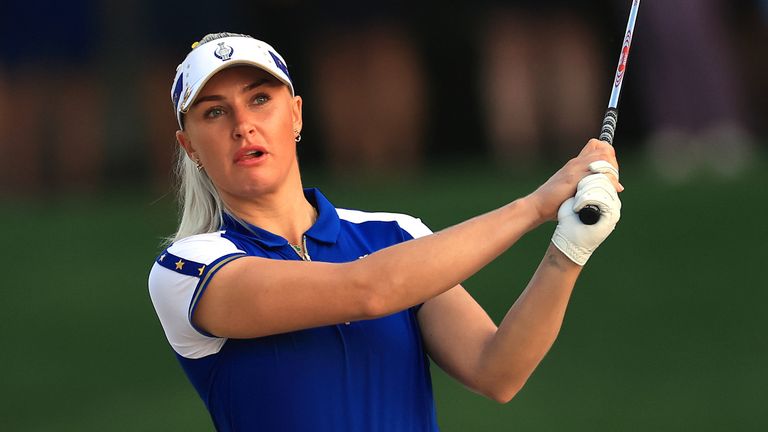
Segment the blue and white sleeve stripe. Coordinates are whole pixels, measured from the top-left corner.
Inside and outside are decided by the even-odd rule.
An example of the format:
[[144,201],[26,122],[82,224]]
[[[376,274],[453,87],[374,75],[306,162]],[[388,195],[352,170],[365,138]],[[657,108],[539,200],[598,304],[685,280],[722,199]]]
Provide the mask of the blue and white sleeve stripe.
[[188,317],[189,323],[195,330],[204,335],[210,337],[217,337],[196,326],[193,321],[193,316],[199,302],[213,276],[225,265],[239,258],[246,256],[244,253],[233,253],[231,254],[225,255],[215,260],[206,266],[202,267],[199,275],[195,275],[200,278],[197,285],[189,306]]

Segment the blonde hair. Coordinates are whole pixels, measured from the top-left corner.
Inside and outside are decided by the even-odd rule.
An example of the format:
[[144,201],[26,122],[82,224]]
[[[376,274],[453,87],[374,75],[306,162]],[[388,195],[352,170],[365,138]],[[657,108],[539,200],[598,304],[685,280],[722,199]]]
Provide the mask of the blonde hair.
[[180,221],[176,233],[168,239],[168,244],[193,235],[214,232],[219,230],[223,222],[223,216],[224,206],[219,194],[211,180],[204,170],[198,169],[196,164],[189,158],[184,150],[179,145],[175,170],[178,181],[178,199],[180,206]]
[[[177,197],[180,205],[180,221],[176,233],[166,240],[168,244],[193,235],[215,232],[221,229],[223,222],[224,204],[216,188],[204,169],[198,169],[197,165],[186,153],[179,144],[176,158],[175,172],[178,183]],[[200,41],[192,45],[193,50],[202,45],[219,39],[233,36],[251,38],[249,35],[227,32],[206,34]],[[182,112],[180,116],[180,127],[184,130],[184,117]],[[231,216],[238,222],[246,226],[245,222],[231,214]]]
[[[196,163],[189,158],[183,148],[178,145],[175,172],[178,183],[177,197],[180,207],[180,221],[176,233],[166,240],[168,244],[193,235],[214,232],[220,229],[223,222],[223,213],[224,209],[222,201],[214,185],[204,170],[198,169]],[[226,32],[208,34],[192,46],[193,50],[199,46],[221,38],[235,36],[252,37],[248,35]]]

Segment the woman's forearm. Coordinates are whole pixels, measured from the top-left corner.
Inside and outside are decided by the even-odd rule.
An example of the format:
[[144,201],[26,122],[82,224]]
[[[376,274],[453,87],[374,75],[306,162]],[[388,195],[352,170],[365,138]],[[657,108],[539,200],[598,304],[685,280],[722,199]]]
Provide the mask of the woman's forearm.
[[559,332],[573,288],[582,268],[571,261],[550,243],[545,256],[525,290],[509,310],[493,337],[489,339],[483,350],[477,370],[482,387],[496,399],[503,402],[511,399],[523,385],[551,347]]
[[427,300],[451,288],[469,277],[509,248],[523,235],[541,223],[535,208],[522,198],[496,210],[484,214],[429,236],[381,250],[355,263],[354,281],[371,295],[371,315],[381,316]]

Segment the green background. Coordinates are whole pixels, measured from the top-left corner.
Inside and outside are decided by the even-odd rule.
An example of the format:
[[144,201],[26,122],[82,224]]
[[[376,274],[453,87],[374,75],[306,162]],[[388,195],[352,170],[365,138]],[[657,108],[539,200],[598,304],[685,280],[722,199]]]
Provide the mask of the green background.
[[[443,431],[654,430],[767,430],[768,420],[764,410],[768,381],[766,330],[766,229],[768,164],[761,158],[747,175],[727,181],[702,176],[686,184],[671,185],[655,180],[644,168],[644,161],[631,158],[622,166],[623,214],[618,228],[593,257],[580,278],[558,341],[524,388],[512,402],[503,406],[469,392],[432,366],[439,421]],[[113,190],[99,198],[68,197],[0,203],[0,223],[4,227],[2,261],[4,265],[0,361],[0,431],[101,431],[212,430],[206,410],[182,372],[166,342],[148,296],[145,280],[162,238],[174,230],[176,213],[173,197],[135,189]],[[548,177],[548,170],[517,177],[479,165],[434,169],[419,177],[394,183],[372,182],[350,186],[317,173],[305,173],[305,184],[319,186],[336,206],[416,214],[436,230],[493,208],[526,193]],[[525,285],[545,249],[555,224],[548,224],[525,236],[516,246],[464,284],[497,322]]]

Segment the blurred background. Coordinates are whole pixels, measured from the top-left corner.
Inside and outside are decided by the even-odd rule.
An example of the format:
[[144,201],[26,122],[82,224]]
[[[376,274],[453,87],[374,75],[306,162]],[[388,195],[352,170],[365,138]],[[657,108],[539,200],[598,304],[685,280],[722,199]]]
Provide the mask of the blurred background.
[[[204,1],[4,0],[0,4],[0,212],[3,273],[0,336],[0,431],[99,431],[212,430],[208,415],[169,349],[147,294],[146,276],[164,237],[174,232],[177,214],[171,173],[176,126],[169,98],[174,71],[194,42],[209,32],[238,31],[272,43],[287,61],[298,94],[304,96],[304,125],[299,151],[305,186],[319,186],[336,206],[410,213],[438,230],[527,194],[599,132],[626,23],[630,0],[566,1],[380,2]],[[766,223],[768,62],[762,48],[768,41],[768,1],[669,0],[642,3],[622,96],[616,142],[622,169],[624,214],[617,230],[590,262],[578,284],[561,336],[521,394],[503,407],[470,393],[432,366],[439,422],[444,431],[559,430],[766,430],[768,419],[762,408],[768,383],[765,304]],[[498,323],[523,287],[544,251],[555,224],[548,223],[464,284]]]

